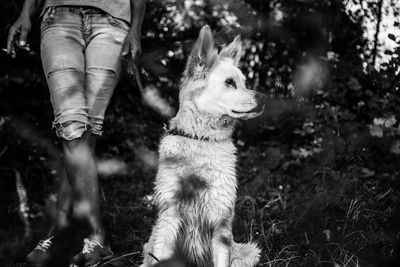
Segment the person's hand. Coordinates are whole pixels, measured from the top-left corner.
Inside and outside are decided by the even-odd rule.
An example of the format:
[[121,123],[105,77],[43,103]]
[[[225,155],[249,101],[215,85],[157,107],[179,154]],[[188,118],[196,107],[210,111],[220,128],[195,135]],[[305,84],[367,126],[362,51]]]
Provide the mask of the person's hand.
[[27,36],[31,29],[31,21],[29,17],[30,16],[20,16],[12,26],[10,27],[8,35],[7,44],[7,53],[14,57],[16,56],[15,47],[15,45],[25,50],[29,50],[29,46],[27,44]]
[[130,31],[126,37],[123,45],[122,52],[122,56],[126,58],[128,56],[132,57],[126,59],[130,60],[131,59],[133,64],[137,64],[138,59],[142,52],[140,36],[132,31]]

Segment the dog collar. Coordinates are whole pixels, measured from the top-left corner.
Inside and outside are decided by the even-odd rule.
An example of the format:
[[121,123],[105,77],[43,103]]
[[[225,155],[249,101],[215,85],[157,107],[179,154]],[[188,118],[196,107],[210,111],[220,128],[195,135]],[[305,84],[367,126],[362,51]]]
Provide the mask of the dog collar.
[[171,135],[181,136],[184,137],[197,140],[209,141],[211,140],[207,137],[200,138],[196,136],[193,136],[188,134],[183,131],[176,128],[170,129],[164,124],[164,127],[163,127],[166,134]]

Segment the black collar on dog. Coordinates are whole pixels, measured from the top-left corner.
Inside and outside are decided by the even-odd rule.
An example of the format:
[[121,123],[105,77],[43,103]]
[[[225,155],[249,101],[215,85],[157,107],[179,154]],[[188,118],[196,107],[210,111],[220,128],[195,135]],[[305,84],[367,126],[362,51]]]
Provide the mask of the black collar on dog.
[[175,135],[184,137],[192,139],[208,141],[210,141],[211,140],[207,137],[199,137],[190,135],[181,130],[176,128],[170,129],[164,123],[164,130],[166,134],[171,135]]

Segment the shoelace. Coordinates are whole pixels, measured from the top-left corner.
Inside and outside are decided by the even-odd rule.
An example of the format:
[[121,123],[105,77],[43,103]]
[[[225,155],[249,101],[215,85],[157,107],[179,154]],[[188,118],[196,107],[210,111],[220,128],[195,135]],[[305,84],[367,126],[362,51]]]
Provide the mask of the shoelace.
[[52,239],[53,237],[53,236],[49,238],[44,240],[39,241],[39,242],[35,249],[38,249],[44,252],[46,252],[52,244],[51,238]]
[[94,247],[96,246],[100,246],[102,248],[104,247],[98,242],[94,240],[92,241],[87,238],[85,238],[84,241],[84,245],[82,251],[83,254],[89,253],[94,251]]

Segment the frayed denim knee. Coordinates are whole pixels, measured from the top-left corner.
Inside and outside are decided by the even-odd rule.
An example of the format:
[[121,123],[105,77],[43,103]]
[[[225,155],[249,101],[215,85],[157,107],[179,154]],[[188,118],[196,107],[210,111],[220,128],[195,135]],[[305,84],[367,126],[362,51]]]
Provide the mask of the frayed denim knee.
[[98,10],[89,8],[53,7],[44,13],[41,28],[41,57],[49,88],[55,118],[52,124],[60,138],[70,140],[81,137],[85,131],[90,131],[96,135],[101,135],[105,111],[108,105],[114,89],[119,79],[121,70],[121,52],[123,43],[130,26],[124,21],[113,18]]

